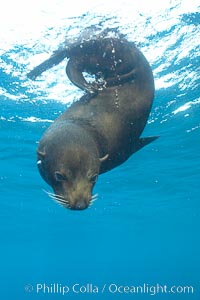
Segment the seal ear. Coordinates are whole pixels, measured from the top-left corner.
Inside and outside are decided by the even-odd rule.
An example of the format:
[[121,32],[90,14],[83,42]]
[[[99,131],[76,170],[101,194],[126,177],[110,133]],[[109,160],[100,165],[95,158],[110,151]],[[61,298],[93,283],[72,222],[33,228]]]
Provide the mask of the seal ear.
[[46,155],[45,149],[44,151],[41,151],[37,150],[37,153],[39,157],[44,158]]
[[104,157],[100,158],[99,159],[99,160],[101,163],[105,161],[105,159],[106,161],[109,156],[109,154],[106,154]]
[[37,150],[38,160],[37,159],[37,164],[38,166],[42,164],[42,160],[43,160],[46,154],[45,150],[43,151],[41,151]]

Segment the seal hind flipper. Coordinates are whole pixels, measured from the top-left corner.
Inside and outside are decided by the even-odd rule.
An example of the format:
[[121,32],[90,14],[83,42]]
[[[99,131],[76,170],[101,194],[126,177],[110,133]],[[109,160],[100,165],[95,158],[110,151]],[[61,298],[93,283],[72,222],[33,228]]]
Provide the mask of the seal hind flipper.
[[82,72],[84,71],[80,68],[80,67],[79,63],[76,57],[74,58],[70,58],[67,64],[66,69],[66,73],[71,82],[76,86],[85,91],[91,94],[97,94],[97,90],[93,87],[93,85],[88,83],[85,79]]
[[156,140],[156,139],[160,137],[158,136],[153,136],[151,137],[139,138],[137,142],[134,144],[133,153],[137,152],[138,151],[145,146]]
[[39,65],[37,66],[27,74],[27,77],[32,80],[34,80],[45,71],[53,67],[54,66],[59,64],[62,60],[68,56],[68,52],[67,49],[62,49],[64,50],[58,50],[53,53],[49,58]]
[[107,87],[121,84],[129,81],[129,82],[134,79],[136,74],[136,70],[133,68],[131,71],[125,74],[121,75],[116,75],[115,77],[107,78],[106,81],[106,85]]

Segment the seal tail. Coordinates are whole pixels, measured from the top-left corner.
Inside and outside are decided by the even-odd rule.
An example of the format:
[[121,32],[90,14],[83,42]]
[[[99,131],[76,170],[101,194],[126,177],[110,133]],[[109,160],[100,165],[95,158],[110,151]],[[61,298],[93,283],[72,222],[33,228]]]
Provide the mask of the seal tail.
[[153,136],[151,137],[139,138],[137,142],[136,142],[134,146],[133,153],[134,153],[138,151],[145,146],[156,140],[156,139],[160,137],[158,136]]
[[64,50],[58,50],[53,53],[49,58],[39,65],[37,66],[27,74],[27,77],[32,80],[34,80],[45,71],[53,67],[54,66],[59,64],[62,60],[68,56],[68,52],[67,49],[62,49]]

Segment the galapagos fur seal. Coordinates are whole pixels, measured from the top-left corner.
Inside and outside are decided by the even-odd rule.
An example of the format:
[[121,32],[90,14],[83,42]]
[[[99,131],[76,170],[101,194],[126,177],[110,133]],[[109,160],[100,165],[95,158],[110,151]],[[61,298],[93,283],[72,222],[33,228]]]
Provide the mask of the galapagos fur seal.
[[[152,137],[142,138],[140,137],[145,126],[150,112],[154,95],[154,80],[150,66],[143,54],[132,44],[131,47],[132,66],[134,71],[134,78],[130,78],[125,82],[118,84],[115,83],[98,90],[98,94],[94,97],[87,97],[87,94],[71,105],[47,130],[39,142],[37,163],[41,175],[46,182],[53,187],[54,193],[48,193],[52,198],[65,207],[74,210],[82,210],[90,206],[97,197],[92,195],[92,191],[99,174],[106,172],[126,161],[131,155],[156,139],[158,137]],[[122,72],[120,76],[123,76],[123,65]]]

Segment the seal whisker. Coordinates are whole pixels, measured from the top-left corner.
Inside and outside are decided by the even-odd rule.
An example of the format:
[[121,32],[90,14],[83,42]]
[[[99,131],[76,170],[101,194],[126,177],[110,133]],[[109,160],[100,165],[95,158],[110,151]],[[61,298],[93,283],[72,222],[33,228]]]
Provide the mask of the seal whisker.
[[68,200],[67,200],[62,196],[56,194],[54,195],[58,200],[68,202]]
[[69,202],[67,201],[61,201],[57,199],[56,200],[56,201],[63,205],[65,205],[69,206]]
[[49,197],[51,198],[55,201],[57,201],[55,202],[62,206],[67,206],[69,209],[70,205],[69,207],[69,202],[67,201],[61,200],[56,197],[52,196]]
[[62,206],[67,207],[69,208],[69,204],[67,202],[65,203],[66,202],[61,202],[57,200],[56,201],[57,203]]
[[67,199],[66,201],[62,195],[55,194],[47,191],[43,189],[43,190],[49,197],[53,197],[57,199],[57,200],[61,200],[62,202],[62,200],[66,202],[68,202]]
[[44,189],[43,190],[49,197],[54,196],[55,196],[55,194],[47,191]]
[[44,192],[48,194],[50,196],[56,196],[54,197],[58,198],[62,200],[63,199],[64,201],[64,197],[61,195],[56,194],[52,193],[49,192],[44,190]]
[[46,193],[47,193],[48,196],[59,204],[63,206],[63,205],[67,205],[65,206],[69,207],[69,201],[65,199],[64,198],[64,197],[60,195],[54,194],[45,190],[42,190]]
[[56,201],[60,201],[57,197],[53,195],[49,195],[50,198]]
[[69,201],[64,199],[61,199],[55,196],[51,198],[55,199],[57,202],[65,204],[69,204]]
[[91,207],[94,203],[95,202],[91,201],[90,200],[88,208],[89,207]]
[[54,199],[58,205],[63,206],[63,204],[58,201]]
[[98,199],[98,194],[96,194],[92,196],[90,202],[93,203]]
[[97,199],[98,198],[98,194],[97,194],[93,196],[92,196],[90,201],[89,202],[89,207],[92,206]]
[[97,199],[94,199],[90,201],[90,203],[94,203]]

